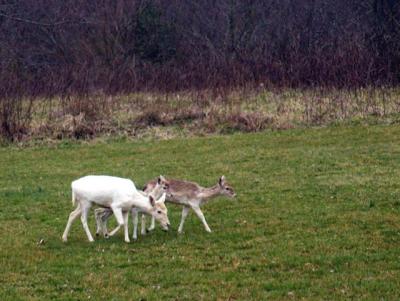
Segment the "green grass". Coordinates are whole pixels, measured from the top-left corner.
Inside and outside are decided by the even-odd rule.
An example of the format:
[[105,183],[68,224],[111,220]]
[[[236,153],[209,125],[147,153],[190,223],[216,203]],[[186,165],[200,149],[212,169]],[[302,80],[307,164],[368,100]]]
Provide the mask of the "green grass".
[[[400,125],[359,126],[355,126],[242,134],[219,137],[180,139],[157,142],[138,142],[122,141],[74,144],[67,142],[54,146],[22,148],[11,146],[0,149],[0,300],[238,300],[322,300],[400,300]],[[204,206],[204,213],[213,233],[207,234],[192,211],[186,222],[184,235],[176,234],[182,208],[169,205],[170,219],[174,229],[166,234],[159,229],[131,244],[123,243],[122,231],[110,240],[100,239],[91,245],[87,240],[79,220],[73,225],[68,243],[62,243],[61,238],[71,207],[70,181],[87,174],[107,174],[133,178],[140,188],[147,180],[160,174],[197,181],[205,185],[213,185],[223,173],[236,190],[238,197],[235,201],[220,198]],[[94,220],[91,214],[90,227],[94,234]],[[45,244],[37,244],[43,238]]]

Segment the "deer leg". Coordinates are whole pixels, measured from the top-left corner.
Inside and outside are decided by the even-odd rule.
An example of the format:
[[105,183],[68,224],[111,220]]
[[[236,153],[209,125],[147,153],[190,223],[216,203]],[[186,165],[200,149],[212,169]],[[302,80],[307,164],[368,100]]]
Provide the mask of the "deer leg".
[[148,229],[148,231],[153,231],[155,228],[155,219],[153,216],[151,220],[151,225]]
[[147,232],[146,227],[146,218],[145,214],[142,213],[141,218],[141,235],[146,235]]
[[103,208],[96,208],[95,211],[96,229],[96,236],[100,236],[100,233],[104,232],[103,228],[102,217],[104,214],[105,209]]
[[137,236],[138,220],[138,214],[139,214],[137,210],[137,209],[133,208],[135,209],[132,209],[131,214],[132,212],[133,229],[133,234],[132,238],[135,240],[137,240]]
[[112,210],[107,208],[106,210],[105,208],[105,213],[103,214],[101,218],[102,226],[102,233],[105,238],[107,238],[109,237],[108,233],[107,224],[108,219],[113,215],[113,211]]
[[182,233],[183,229],[183,226],[186,218],[189,212],[190,208],[191,207],[184,206],[182,210],[182,212],[181,221],[178,229],[178,233]]
[[108,238],[107,221],[109,217],[113,214],[112,210],[108,208],[98,208],[96,209],[95,210],[95,216],[97,228],[96,231],[96,236],[99,236],[101,232],[105,238]]
[[80,205],[78,202],[78,205],[76,209],[70,213],[68,221],[64,232],[62,238],[62,239],[65,243],[67,240],[68,234],[70,230],[72,224],[76,218],[78,218],[81,213]]
[[124,236],[125,242],[129,243],[130,241],[129,237],[128,224],[129,213],[130,212],[126,211],[121,214],[123,214],[124,224]]
[[211,232],[211,230],[208,225],[204,216],[200,208],[201,207],[196,206],[194,207],[192,207],[192,208],[196,214],[202,222],[204,226],[206,231],[209,232]]
[[110,236],[116,235],[114,234],[118,232],[118,231],[124,224],[124,220],[121,208],[113,208],[113,212],[117,221],[118,225],[116,228],[109,233],[109,237]]
[[91,233],[87,223],[88,211],[89,213],[90,206],[83,206],[81,214],[81,219],[82,225],[85,231],[89,241],[91,242],[95,241],[94,240]]

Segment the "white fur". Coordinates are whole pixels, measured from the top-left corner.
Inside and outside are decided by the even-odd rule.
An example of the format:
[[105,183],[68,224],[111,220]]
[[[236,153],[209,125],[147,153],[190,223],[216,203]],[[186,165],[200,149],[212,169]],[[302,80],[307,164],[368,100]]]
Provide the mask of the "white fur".
[[164,228],[168,229],[169,223],[166,209],[161,214],[157,207],[165,202],[165,193],[157,202],[151,201],[150,197],[145,196],[138,191],[132,181],[128,179],[108,176],[87,176],[72,182],[72,201],[74,206],[77,202],[77,207],[70,215],[64,232],[62,237],[63,241],[67,241],[68,234],[73,221],[78,217],[81,216],[82,225],[90,242],[94,241],[87,224],[87,218],[89,209],[94,204],[111,209],[115,216],[118,223],[118,227],[109,234],[114,235],[123,225],[124,229],[125,241],[129,243],[128,224],[128,213],[132,207],[139,208],[141,211],[151,215],[157,219]]

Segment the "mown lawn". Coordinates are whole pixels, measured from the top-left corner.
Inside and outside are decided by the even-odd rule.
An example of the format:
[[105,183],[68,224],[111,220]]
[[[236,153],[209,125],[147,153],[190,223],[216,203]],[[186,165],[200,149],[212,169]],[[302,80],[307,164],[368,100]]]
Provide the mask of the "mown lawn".
[[[115,141],[107,143],[62,143],[57,146],[24,148],[6,147],[0,149],[0,300],[260,300],[318,300],[400,300],[400,125],[339,127],[244,134],[219,137],[182,139],[157,142],[143,142]],[[160,174],[197,181],[205,185],[213,185],[223,173],[239,195],[235,201],[219,198],[206,205],[203,210],[213,233],[207,234],[192,211],[186,222],[184,235],[176,234],[182,208],[172,205],[168,206],[173,230],[165,234],[160,228],[130,245],[123,242],[122,231],[110,240],[98,239],[92,245],[88,242],[79,220],[73,225],[68,243],[62,243],[61,238],[71,207],[70,181],[87,174],[107,174],[133,178],[139,188],[148,180]],[[90,220],[92,234],[95,230],[93,215]]]

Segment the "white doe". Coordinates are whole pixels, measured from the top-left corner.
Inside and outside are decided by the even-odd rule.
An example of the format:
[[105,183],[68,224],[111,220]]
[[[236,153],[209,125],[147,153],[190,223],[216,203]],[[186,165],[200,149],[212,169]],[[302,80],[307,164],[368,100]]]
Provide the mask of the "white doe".
[[131,180],[122,178],[107,176],[94,176],[86,176],[72,182],[72,202],[74,206],[77,202],[77,208],[71,212],[64,232],[62,238],[65,243],[73,221],[80,216],[83,227],[90,242],[94,241],[87,223],[87,219],[89,210],[93,204],[103,207],[109,208],[115,215],[118,225],[110,234],[114,235],[123,225],[124,229],[125,241],[129,243],[128,224],[128,213],[132,207],[136,207],[150,215],[159,221],[164,230],[168,230],[170,225],[165,204],[165,192],[160,199],[156,201],[152,196],[145,196],[138,192],[134,184]]
[[[233,199],[236,195],[232,187],[227,182],[224,176],[221,176],[217,184],[208,188],[203,187],[196,183],[182,180],[169,179],[163,180],[163,184],[167,189],[167,194],[166,201],[173,203],[178,204],[183,206],[181,221],[178,229],[178,233],[182,233],[185,220],[191,208],[202,222],[207,232],[211,232],[211,230],[207,223],[203,213],[199,208],[209,200],[220,195],[227,196]],[[145,185],[144,192],[152,191],[156,186],[158,182],[157,180],[152,180]],[[107,218],[111,215],[109,210],[105,208],[103,219],[101,215],[95,216],[99,223],[100,222],[106,223]],[[145,215],[142,215],[142,234],[145,234]],[[153,230],[155,227],[155,221],[153,217],[151,226],[148,230]],[[134,228],[134,237],[138,236],[135,232],[137,228],[137,224]],[[137,223],[137,216],[132,220]],[[134,215],[139,212],[134,211]]]

